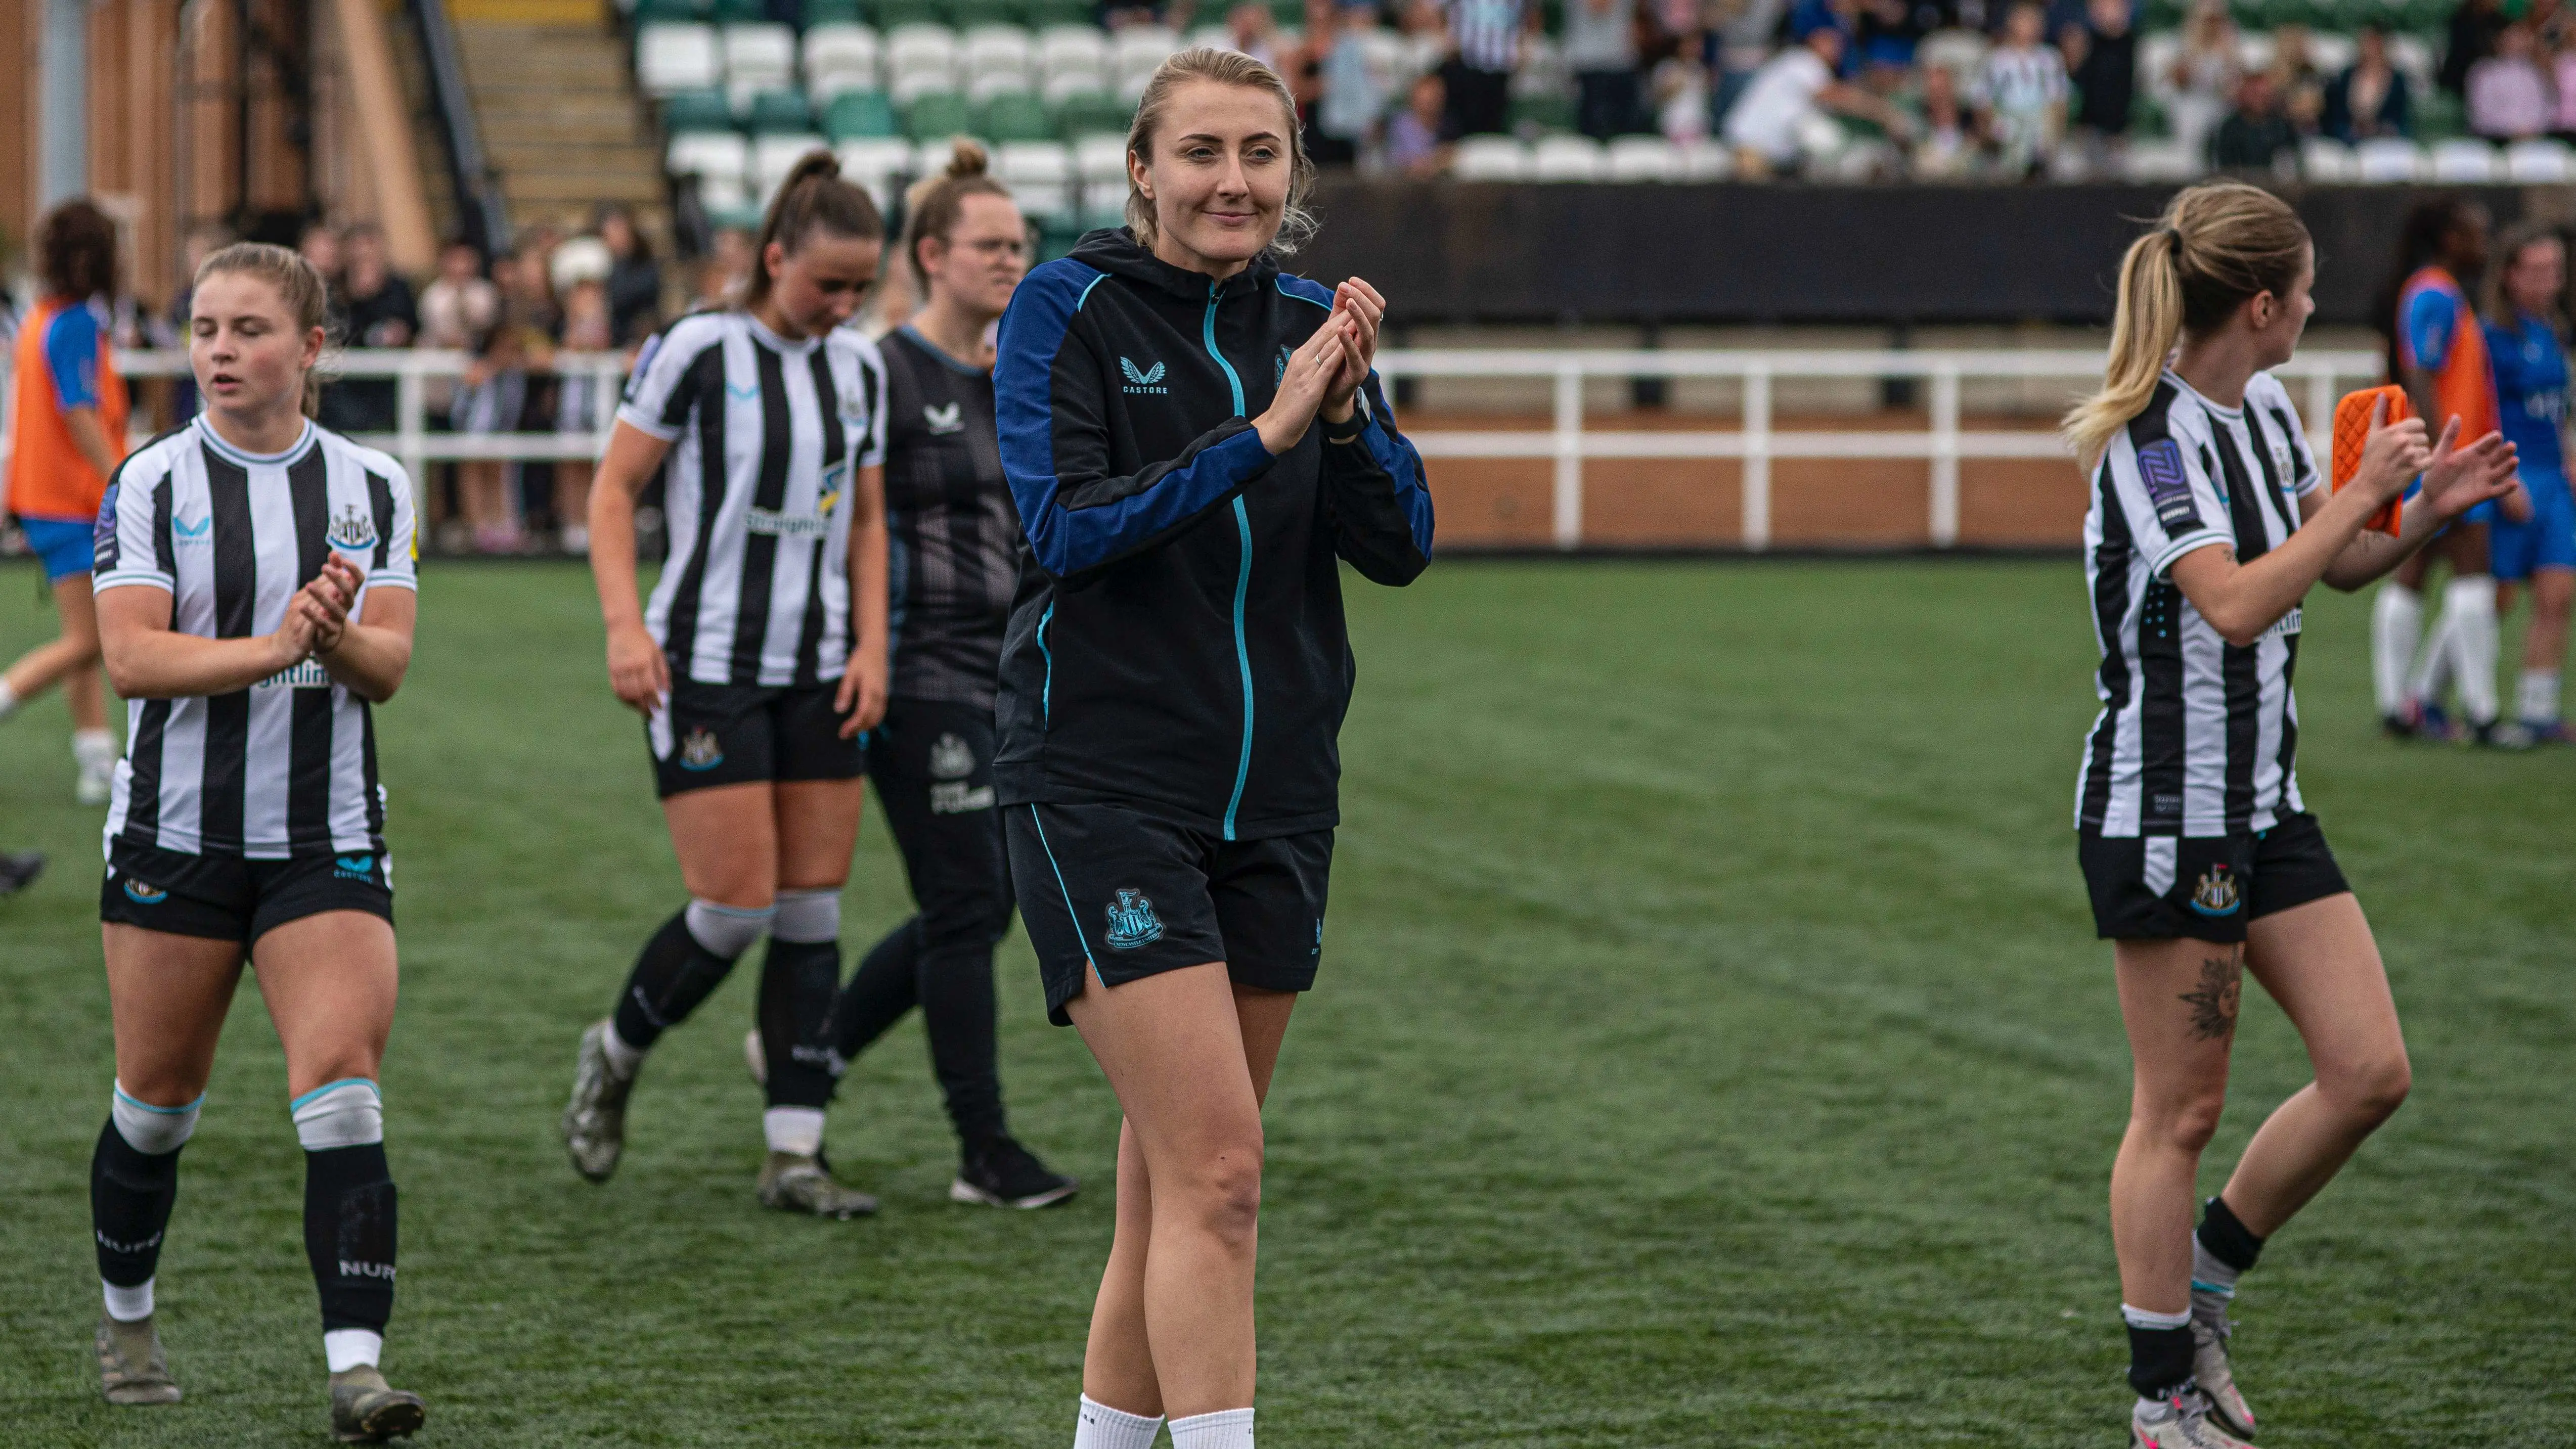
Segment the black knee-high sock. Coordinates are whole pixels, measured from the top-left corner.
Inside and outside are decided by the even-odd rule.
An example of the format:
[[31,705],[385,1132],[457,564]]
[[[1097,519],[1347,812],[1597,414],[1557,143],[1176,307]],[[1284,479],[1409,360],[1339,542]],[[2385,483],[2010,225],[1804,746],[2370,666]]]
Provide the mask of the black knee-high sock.
[[971,1148],[1005,1133],[1006,1127],[997,1067],[996,1006],[991,949],[999,933],[980,925],[930,941],[920,957],[918,988],[934,1073],[942,1088],[944,1102],[960,1141]]
[[394,1294],[396,1253],[396,1192],[381,1143],[305,1151],[307,1174],[304,1215],[305,1243],[319,1294],[324,1332],[357,1328],[382,1334],[389,1319]]
[[921,947],[921,918],[917,915],[898,925],[865,954],[849,982],[840,992],[834,1004],[830,1037],[834,1049],[845,1062],[855,1059],[918,1003],[917,968]]
[[128,1144],[111,1119],[103,1129],[94,1150],[91,1183],[94,1235],[101,1278],[119,1287],[137,1287],[153,1278],[176,1194],[179,1148],[160,1155],[146,1155]]
[[735,963],[708,951],[688,929],[685,909],[667,921],[645,945],[618,1001],[613,1019],[619,1039],[638,1050],[651,1046],[663,1031],[685,1019],[723,982]]
[[834,1084],[831,1018],[839,986],[837,942],[789,942],[772,937],[764,960],[759,1003],[759,1021],[767,1062],[766,1083],[767,1105],[822,1108],[829,1102]]
[[2193,1378],[2194,1339],[2189,1326],[2170,1328],[2142,1328],[2133,1323],[2127,1328],[2132,1354],[2128,1377],[2133,1388],[2142,1398],[2153,1398]]
[[2206,1201],[2203,1220],[2196,1231],[2198,1243],[2222,1263],[2240,1273],[2250,1269],[2255,1263],[2265,1240],[2251,1233],[2220,1196],[2213,1196]]

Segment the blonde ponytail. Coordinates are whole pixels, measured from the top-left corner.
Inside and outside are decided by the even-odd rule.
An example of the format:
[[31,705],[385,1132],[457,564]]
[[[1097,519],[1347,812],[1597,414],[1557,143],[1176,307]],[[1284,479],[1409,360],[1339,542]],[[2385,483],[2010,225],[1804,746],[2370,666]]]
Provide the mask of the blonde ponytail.
[[2291,207],[2270,193],[2242,182],[2220,182],[2191,187],[2173,197],[2156,228],[2132,243],[2122,261],[2109,359],[2102,388],[2065,414],[2060,430],[2089,474],[2117,433],[2149,405],[2170,354],[2186,335],[2219,327],[2248,299],[2266,291],[2286,299],[2310,259],[2310,235]]

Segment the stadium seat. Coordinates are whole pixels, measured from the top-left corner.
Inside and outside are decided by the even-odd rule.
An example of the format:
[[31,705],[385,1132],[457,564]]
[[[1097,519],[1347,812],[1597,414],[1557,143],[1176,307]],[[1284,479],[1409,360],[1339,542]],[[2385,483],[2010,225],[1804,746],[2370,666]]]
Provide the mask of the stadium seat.
[[2340,184],[2357,179],[2357,161],[2351,146],[2330,137],[2312,136],[2303,139],[2300,148],[2299,170],[2302,178],[2311,183]]
[[965,97],[953,91],[932,91],[916,96],[904,112],[906,132],[917,141],[933,141],[971,132],[973,119],[971,110]]
[[2276,38],[2269,31],[2249,30],[2239,34],[2237,51],[2239,66],[2244,72],[2251,73],[2269,70],[2277,53]]
[[2351,35],[2326,31],[2315,31],[2308,36],[2308,48],[2311,61],[2320,73],[2327,76],[2339,75],[2356,61],[2358,49],[2357,42]]
[[1516,132],[1570,132],[1576,128],[1576,109],[1573,99],[1568,95],[1552,93],[1525,93],[1512,96],[1509,103],[1509,126]]
[[1114,133],[1123,140],[1134,115],[1134,105],[1104,91],[1069,94],[1055,103],[1054,110],[1059,135],[1070,142],[1095,133]]
[[1605,156],[1605,179],[1617,182],[1669,182],[1683,179],[1683,158],[1679,148],[1660,136],[1629,135],[1614,138],[1607,145]]
[[[1974,30],[1953,27],[1935,31],[1920,42],[1916,52],[1918,63],[1925,67],[1938,66],[1950,71],[1965,95],[1965,86],[1976,77],[1991,46],[1983,33]],[[2146,73],[2145,44],[2153,42],[2157,37],[2149,36],[2142,42],[2140,59],[2141,73]]]
[[725,87],[739,96],[796,86],[796,36],[787,26],[773,23],[729,24],[720,31]]
[[1523,41],[1521,66],[1512,78],[1511,89],[1516,98],[1523,95],[1551,95],[1571,97],[1574,88],[1571,71],[1565,59],[1561,43],[1549,36],[1526,36]]
[[881,87],[883,76],[883,43],[878,33],[869,27],[853,24],[829,24],[807,30],[801,55],[807,91],[820,104],[828,104],[832,97],[849,90],[874,90]]
[[692,131],[728,131],[734,129],[735,121],[729,101],[722,91],[713,89],[678,92],[664,98],[661,103],[661,118],[665,134],[673,136]]
[[954,90],[958,82],[958,47],[955,33],[940,25],[910,24],[891,31],[886,36],[885,68],[890,92],[899,106],[908,104],[919,94]]
[[2483,184],[2501,179],[2501,156],[2497,147],[2487,141],[2468,139],[2438,141],[2430,147],[2430,178],[2440,184]]
[[898,137],[866,137],[843,141],[833,149],[844,175],[869,191],[882,209],[891,210],[899,188],[900,178],[909,173],[914,163],[915,149],[910,142]]
[[881,31],[889,32],[902,27],[927,24],[947,28],[950,12],[943,0],[874,0],[874,17]]
[[1677,179],[1690,182],[1712,182],[1732,179],[1735,172],[1735,154],[1720,142],[1706,137],[1679,144],[1676,148],[1679,157],[1680,174]]
[[1000,25],[1020,28],[1024,11],[1019,0],[949,0],[951,23],[962,32]]
[[746,126],[754,135],[803,133],[812,131],[816,125],[813,111],[803,91],[791,89],[759,91],[753,95],[746,110]]
[[759,201],[764,206],[798,161],[813,150],[828,149],[825,138],[817,133],[763,135],[752,142],[749,181]]
[[2566,143],[2552,139],[2533,139],[2514,143],[2506,149],[2504,161],[2506,179],[2518,184],[2562,184],[2576,179],[2576,156]]
[[886,93],[874,90],[851,90],[833,97],[825,109],[822,122],[825,133],[836,142],[869,137],[895,137],[904,134],[901,121]]
[[1037,34],[1034,47],[1034,59],[1041,92],[1052,101],[1076,91],[1110,90],[1111,60],[1107,38],[1098,28],[1087,24],[1079,26],[1053,26]]
[[2123,179],[2144,184],[2187,182],[2197,177],[2203,170],[2203,159],[2190,148],[2176,141],[2134,142],[2121,159]]
[[1539,182],[1590,182],[1604,179],[1607,174],[1607,158],[1601,143],[1588,137],[1568,135],[1549,135],[1538,139],[1531,149],[1529,179]]
[[1025,0],[1023,7],[1023,21],[1035,31],[1064,26],[1082,26],[1097,30],[1092,0]]
[[1168,27],[1159,25],[1137,25],[1118,31],[1112,38],[1112,64],[1116,93],[1131,105],[1140,99],[1150,78],[1163,61],[1182,47],[1178,34]]
[[714,30],[705,24],[664,22],[643,26],[636,41],[636,67],[639,84],[646,94],[659,97],[719,87],[723,74]]
[[1073,167],[1079,185],[1082,208],[1086,218],[1104,211],[1122,208],[1129,184],[1124,136],[1110,134],[1093,134],[1079,137],[1072,144]]
[[996,146],[993,172],[1013,192],[1024,213],[1042,225],[1070,225],[1076,218],[1075,166],[1070,149],[1057,141],[1003,141]]
[[698,131],[675,136],[666,148],[665,169],[674,176],[695,176],[732,182],[738,188],[749,170],[750,145],[742,135],[728,131]]
[[[2136,71],[2139,93],[2167,97],[2174,93],[2173,77],[2174,65],[2183,48],[2183,35],[2177,30],[2162,30],[2141,35],[2137,48]],[[1976,69],[1957,73],[1957,79],[1963,83],[1974,80]],[[1978,64],[1982,64],[1982,49]]]
[[1031,42],[1027,32],[1015,26],[985,26],[965,35],[961,52],[963,81],[970,98],[979,102],[1006,92],[1027,92],[1034,89]]
[[738,23],[760,23],[767,20],[766,7],[762,0],[712,0],[709,9],[710,18],[719,25]]
[[1409,71],[1409,56],[1401,35],[1380,25],[1356,31],[1366,71],[1378,94],[1400,105],[1405,91],[1416,77]]
[[2429,161],[2422,149],[2404,138],[2389,137],[2365,140],[2356,147],[2356,180],[2366,183],[2396,183],[2413,182],[2429,172]]
[[631,18],[637,26],[669,22],[704,22],[711,10],[711,0],[636,0],[631,9]]
[[1036,96],[1025,90],[998,93],[976,108],[976,133],[997,143],[1007,142],[1056,144],[1057,131],[1053,120]]
[[1458,180],[1470,182],[1518,182],[1528,179],[1530,165],[1529,148],[1516,137],[1481,134],[1466,136],[1458,143],[1451,171]]
[[860,24],[864,18],[864,8],[859,0],[805,0],[803,18],[807,31],[807,40],[810,47],[813,28],[827,26]]

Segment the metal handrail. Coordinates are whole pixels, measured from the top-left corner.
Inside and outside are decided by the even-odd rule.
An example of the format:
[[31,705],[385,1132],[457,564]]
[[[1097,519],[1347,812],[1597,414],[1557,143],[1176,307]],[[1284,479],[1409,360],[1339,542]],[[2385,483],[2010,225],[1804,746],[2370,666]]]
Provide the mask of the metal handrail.
[[[1759,552],[1771,542],[1771,464],[1778,459],[1922,459],[1930,465],[1928,539],[1938,549],[1956,545],[1959,525],[1959,470],[1962,460],[2066,458],[2065,446],[2051,430],[1967,429],[1961,423],[1961,387],[1969,380],[2097,379],[2103,354],[2076,350],[1523,350],[1419,349],[1380,352],[1376,365],[1387,377],[1542,378],[1553,381],[1551,426],[1543,430],[1438,429],[1407,433],[1426,458],[1553,460],[1552,543],[1568,551],[1583,544],[1584,464],[1588,459],[1739,459],[1742,464],[1742,547]],[[491,434],[432,433],[426,426],[425,381],[463,373],[471,355],[459,351],[353,349],[330,361],[341,377],[391,377],[397,380],[397,431],[358,439],[393,454],[417,475],[432,460],[595,458],[604,447],[626,362],[621,352],[557,353],[553,372],[598,377],[593,415],[572,432]],[[1591,378],[1736,378],[1744,385],[1739,427],[1707,430],[1594,430],[1584,427],[1584,383]],[[1929,427],[1921,431],[1781,429],[1774,424],[1774,383],[1783,378],[1911,378],[1927,382]],[[2304,382],[2304,419],[2313,442],[2327,438],[2339,381],[2376,381],[2384,364],[2376,351],[2320,350],[2304,353],[2273,372],[2285,382]],[[178,376],[188,369],[184,351],[120,352],[117,365],[130,377]]]

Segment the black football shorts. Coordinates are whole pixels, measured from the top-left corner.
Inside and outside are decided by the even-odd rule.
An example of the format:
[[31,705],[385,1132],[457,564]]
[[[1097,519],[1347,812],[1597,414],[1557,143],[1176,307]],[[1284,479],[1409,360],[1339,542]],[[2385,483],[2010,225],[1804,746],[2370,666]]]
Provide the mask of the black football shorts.
[[714,685],[675,678],[667,705],[646,721],[647,740],[653,756],[657,796],[664,799],[692,790],[747,782],[855,779],[864,773],[861,741],[839,737],[843,718],[834,708],[838,683],[779,687]]
[[2284,814],[2270,830],[2203,837],[2105,837],[2088,827],[2079,833],[2079,857],[2101,939],[2191,939],[2225,944],[2245,941],[2247,922],[2350,889],[2313,814]]
[[278,860],[190,854],[118,841],[112,843],[101,895],[101,921],[174,934],[252,944],[273,928],[305,917],[340,910],[359,910],[393,922],[389,858],[377,851],[298,855]]

